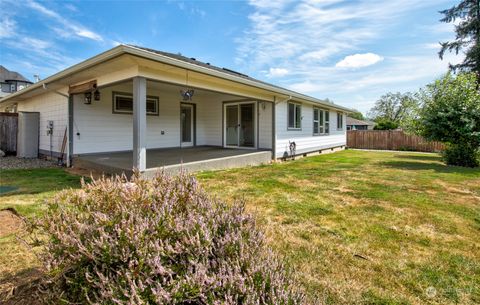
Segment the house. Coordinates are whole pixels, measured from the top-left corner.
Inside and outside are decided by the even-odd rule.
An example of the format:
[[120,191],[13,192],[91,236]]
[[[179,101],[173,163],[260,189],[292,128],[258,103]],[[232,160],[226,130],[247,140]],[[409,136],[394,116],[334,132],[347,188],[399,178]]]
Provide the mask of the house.
[[65,155],[67,165],[92,166],[109,172],[130,171],[134,167],[147,174],[152,174],[160,168],[177,171],[182,166],[190,170],[214,169],[270,162],[275,159],[341,149],[346,146],[346,131],[345,118],[350,109],[266,83],[230,69],[217,67],[213,65],[179,55],[131,45],[119,45],[34,84],[23,90],[0,99],[0,109],[16,103],[19,112],[38,112],[40,125],[38,150],[40,154],[58,157]]
[[352,118],[347,116],[346,121],[346,126],[347,130],[371,130],[374,128],[375,124],[374,122],[364,121]]
[[10,71],[1,65],[0,66],[0,98],[8,95],[28,86],[33,83],[20,74],[18,72]]

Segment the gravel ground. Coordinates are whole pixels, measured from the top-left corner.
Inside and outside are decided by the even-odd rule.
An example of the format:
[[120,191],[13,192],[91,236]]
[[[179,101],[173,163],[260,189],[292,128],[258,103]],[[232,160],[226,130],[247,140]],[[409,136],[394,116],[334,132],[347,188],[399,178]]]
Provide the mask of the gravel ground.
[[50,161],[41,159],[29,159],[19,158],[12,156],[9,156],[0,158],[0,170],[11,169],[19,169],[42,168],[46,168],[55,167],[59,166],[54,161]]

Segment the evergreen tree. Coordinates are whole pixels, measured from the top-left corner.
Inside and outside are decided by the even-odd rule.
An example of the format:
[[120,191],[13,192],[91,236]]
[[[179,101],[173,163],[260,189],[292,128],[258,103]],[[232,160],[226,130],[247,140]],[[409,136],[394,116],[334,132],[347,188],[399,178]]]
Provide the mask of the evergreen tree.
[[463,50],[465,54],[465,58],[462,63],[454,65],[450,64],[450,69],[454,72],[458,71],[463,72],[474,72],[480,77],[480,0],[463,0],[457,5],[452,7],[452,8],[441,11],[444,16],[440,21],[442,22],[449,23],[453,22],[458,19],[462,20],[455,27],[456,37],[454,41],[441,43],[441,49],[439,53],[440,58],[443,59],[444,54],[446,51],[458,53]]

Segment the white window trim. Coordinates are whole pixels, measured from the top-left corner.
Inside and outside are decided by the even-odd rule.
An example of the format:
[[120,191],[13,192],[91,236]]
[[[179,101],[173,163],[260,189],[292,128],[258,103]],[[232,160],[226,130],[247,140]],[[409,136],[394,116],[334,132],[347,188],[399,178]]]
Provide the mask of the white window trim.
[[[329,112],[329,119],[330,117],[330,111],[327,109],[316,107],[312,108],[314,109],[313,111],[317,110],[321,111],[322,119],[323,119],[323,123],[324,124],[320,125],[320,119],[318,120],[319,124],[319,128],[322,127],[323,132],[319,133],[315,133],[314,130],[313,126],[314,124],[314,120],[312,120],[312,127],[313,135],[316,136],[321,136],[328,135],[331,133],[329,132],[327,134],[326,129],[326,121],[327,123],[326,119],[325,121],[326,113]],[[330,131],[330,119],[328,122],[329,127],[329,131]],[[312,117],[314,118],[314,113]]]
[[[116,98],[117,96],[127,98],[131,98],[132,100],[132,108],[133,106],[133,95],[129,93],[119,92],[112,91],[112,112],[115,114],[133,114],[133,109],[131,110],[120,110],[116,109]],[[147,96],[146,99],[148,103],[148,101],[152,101],[154,102],[156,107],[156,111],[155,112],[151,112],[147,111],[146,113],[147,115],[158,116],[159,114],[159,97],[153,96]]]
[[[287,130],[297,131],[302,130],[302,105],[301,103],[293,102],[288,102],[287,105]],[[294,112],[294,126],[296,125],[297,109],[300,109],[300,127],[290,127],[289,116],[289,106],[290,104],[295,105]]]

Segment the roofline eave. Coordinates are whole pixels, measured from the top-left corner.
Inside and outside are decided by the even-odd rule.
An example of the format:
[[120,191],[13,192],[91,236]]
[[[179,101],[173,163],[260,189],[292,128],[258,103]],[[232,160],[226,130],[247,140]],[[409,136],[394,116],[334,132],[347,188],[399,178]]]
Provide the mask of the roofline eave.
[[301,101],[309,102],[327,107],[338,109],[347,112],[352,112],[351,109],[308,96],[294,91],[276,86],[247,79],[237,76],[231,75],[218,71],[186,62],[142,49],[127,45],[121,44],[109,50],[108,50],[57,73],[45,79],[35,83],[21,90],[0,99],[0,104],[16,98],[26,93],[42,87],[47,84],[51,83],[75,73],[123,54],[128,54],[164,63],[224,79],[265,90]]

